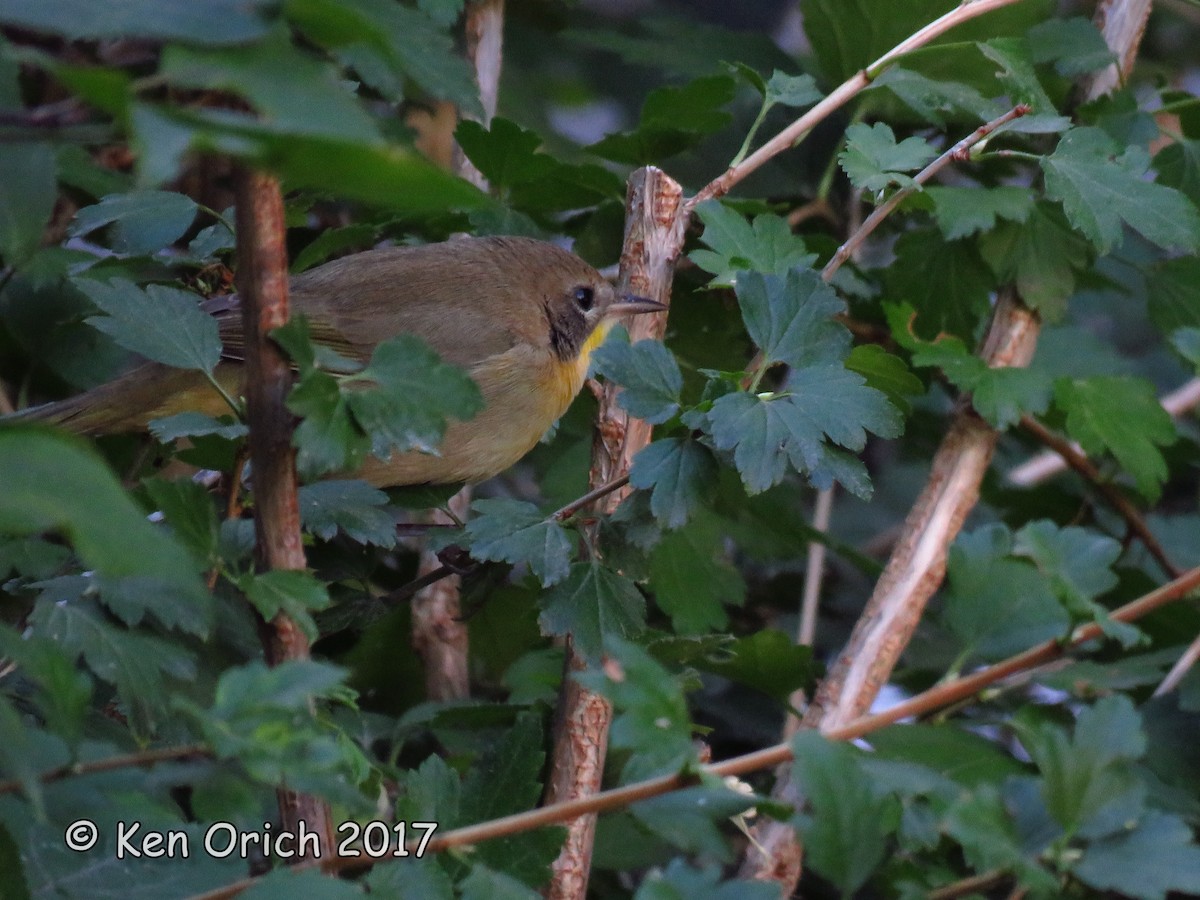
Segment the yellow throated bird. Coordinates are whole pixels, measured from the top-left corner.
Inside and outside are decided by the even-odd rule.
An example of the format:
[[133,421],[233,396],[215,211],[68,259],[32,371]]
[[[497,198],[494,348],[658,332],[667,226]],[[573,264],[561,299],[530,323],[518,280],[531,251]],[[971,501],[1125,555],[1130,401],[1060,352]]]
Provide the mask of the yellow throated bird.
[[[422,338],[445,360],[466,369],[480,387],[485,409],[467,422],[450,422],[438,456],[415,452],[395,453],[386,461],[370,457],[357,475],[378,486],[481,481],[503,471],[527,453],[567,408],[582,387],[591,351],[602,342],[614,314],[659,311],[666,307],[640,297],[620,296],[594,268],[560,247],[527,238],[489,236],[414,247],[390,247],[349,255],[313,269],[290,280],[291,309],[308,317],[314,341],[364,364],[378,343],[406,332]],[[144,429],[148,421],[191,409],[217,416],[229,410],[202,374],[149,363],[138,367],[114,381],[70,399],[24,411],[19,416],[55,422],[79,433],[97,434]],[[242,317],[235,297],[223,298],[217,322],[226,353],[214,374],[231,394],[241,389]]]

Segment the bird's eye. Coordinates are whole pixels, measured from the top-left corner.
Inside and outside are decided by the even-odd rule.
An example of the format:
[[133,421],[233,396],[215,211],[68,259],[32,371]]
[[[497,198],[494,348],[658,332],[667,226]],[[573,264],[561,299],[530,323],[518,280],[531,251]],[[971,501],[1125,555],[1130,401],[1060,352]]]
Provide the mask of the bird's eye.
[[589,311],[593,308],[594,302],[594,292],[592,288],[587,286],[579,286],[574,291],[574,298],[578,306],[585,312]]

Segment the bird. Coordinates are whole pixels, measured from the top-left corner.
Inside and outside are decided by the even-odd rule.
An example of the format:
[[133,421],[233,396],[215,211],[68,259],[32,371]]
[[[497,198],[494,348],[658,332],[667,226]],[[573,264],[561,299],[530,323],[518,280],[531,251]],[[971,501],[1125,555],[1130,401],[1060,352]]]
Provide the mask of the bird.
[[[586,378],[591,353],[602,343],[617,315],[662,312],[667,306],[640,296],[620,294],[597,270],[576,255],[553,244],[525,237],[499,236],[459,238],[425,245],[383,247],[343,256],[289,279],[290,312],[306,316],[314,342],[364,364],[380,342],[407,333],[421,338],[445,361],[464,368],[477,384],[484,400],[483,410],[468,420],[450,422],[438,452],[393,452],[387,460],[369,456],[354,475],[378,487],[481,482],[507,469],[533,448],[579,393]],[[144,430],[149,421],[189,410],[220,416],[229,406],[201,373],[146,362],[110,382],[76,396],[20,411],[18,417],[55,423],[80,434],[93,435]],[[238,296],[228,295],[207,306],[216,316],[224,350],[214,378],[232,395],[241,389],[244,337]]]

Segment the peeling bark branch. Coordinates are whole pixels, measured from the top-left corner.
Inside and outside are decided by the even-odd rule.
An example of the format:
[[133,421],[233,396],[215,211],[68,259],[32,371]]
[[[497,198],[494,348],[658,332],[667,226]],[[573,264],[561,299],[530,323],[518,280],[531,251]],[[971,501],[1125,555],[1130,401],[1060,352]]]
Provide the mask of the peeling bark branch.
[[[659,169],[648,167],[632,173],[628,186],[625,233],[617,289],[669,304],[675,262],[682,248],[684,217],[681,213],[682,189]],[[584,689],[571,675],[587,666],[567,639],[563,691],[560,698],[547,800],[551,804],[572,801],[596,794],[600,788],[613,709],[604,697]],[[595,492],[607,490],[597,501],[600,512],[612,513],[630,490],[625,483],[613,491],[610,487],[627,476],[634,455],[650,441],[651,425],[631,417],[616,404],[616,386],[610,383],[602,387],[589,481]],[[585,815],[569,823],[567,840],[553,867],[552,879],[546,893],[553,900],[582,900],[586,896],[596,821],[595,815]],[[626,323],[632,341],[649,338],[662,339],[666,325],[666,312],[636,316]]]
[[[256,555],[262,569],[303,570],[306,566],[300,527],[295,451],[291,444],[294,420],[284,403],[293,381],[290,361],[269,337],[270,331],[285,324],[288,318],[288,280],[283,201],[276,178],[247,169],[239,171],[237,186],[237,276],[246,336],[246,397],[255,504]],[[301,824],[322,836],[322,847],[333,848],[333,836],[328,806],[321,799],[282,787],[277,791],[284,830],[295,832]],[[281,613],[263,627],[263,642],[268,664],[309,658],[309,642],[291,618]]]

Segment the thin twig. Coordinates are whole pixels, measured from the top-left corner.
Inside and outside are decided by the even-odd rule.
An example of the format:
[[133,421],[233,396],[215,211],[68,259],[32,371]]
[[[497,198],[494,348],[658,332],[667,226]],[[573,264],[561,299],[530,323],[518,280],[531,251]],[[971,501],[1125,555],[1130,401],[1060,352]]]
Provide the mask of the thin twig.
[[946,150],[913,177],[912,183],[896,191],[877,207],[872,212],[862,224],[838,249],[822,271],[822,278],[828,282],[840,267],[855,254],[865,240],[897,206],[952,162],[968,160],[970,149],[1007,123],[1026,115],[1032,110],[1028,104],[1019,104],[1007,112],[979,127]]
[[1125,521],[1129,531],[1137,536],[1160,567],[1170,577],[1177,577],[1182,570],[1174,565],[1136,507],[1117,487],[1107,480],[1083,452],[1066,439],[1056,434],[1026,413],[1019,421],[1023,429],[1060,456],[1070,468],[1077,472],[1100,492],[1108,503]]
[[[211,757],[212,751],[202,743],[144,751],[63,765],[46,770],[35,777],[38,782],[46,784],[77,776],[82,776],[128,768],[153,765],[160,762],[172,761],[194,757]],[[21,779],[0,780],[0,794],[10,793],[20,790],[23,786]]]
[[1153,696],[1157,697],[1165,695],[1176,689],[1185,676],[1200,660],[1200,635],[1198,635],[1187,648],[1155,690]]
[[791,148],[814,127],[871,84],[881,71],[892,64],[903,55],[923,46],[957,25],[993,10],[1012,5],[1021,0],[968,0],[922,28],[846,81],[740,163],[727,169],[722,175],[712,181],[685,203],[685,210],[690,212],[699,203],[707,199],[723,196],[737,184],[774,157]]
[[549,518],[555,521],[564,521],[572,516],[582,508],[628,485],[630,477],[627,472],[625,474],[611,481],[593,489],[554,512]]
[[932,891],[927,896],[929,900],[956,900],[967,895],[988,890],[1012,879],[1012,874],[1004,870],[995,870],[962,879]]
[[[809,542],[807,553],[806,566],[797,641],[801,646],[810,646],[814,643],[817,613],[827,548],[824,542],[815,540]],[[832,509],[833,488],[831,487],[818,491],[812,519],[812,528],[823,535],[829,528]]]
[[[792,761],[791,744],[782,743],[700,768],[698,772],[681,772],[649,779],[572,801],[539,808],[453,830],[433,837],[425,848],[429,854],[572,821],[578,817],[625,808],[631,804],[696,784],[703,777],[720,778],[742,776]],[[1090,642],[1103,639],[1103,627],[1093,622],[1078,626],[1066,641],[1049,640],[973,673],[940,684],[880,712],[864,715],[823,734],[828,740],[847,741],[862,738],[902,719],[919,718],[977,695],[989,687],[1022,672],[1045,665]],[[1200,566],[1111,612],[1109,619],[1130,624],[1173,602],[1178,601],[1200,587]],[[194,897],[189,900],[225,900],[255,885],[258,879],[249,878]],[[335,860],[331,867],[341,872],[381,863],[378,859],[345,857]]]
[[[1069,467],[1064,457],[1055,451],[1050,450],[1038,454],[1008,472],[1007,479],[1010,483],[1020,487],[1030,487],[1066,471]],[[1175,419],[1200,406],[1200,378],[1193,378],[1176,389],[1162,396],[1160,402],[1164,410]],[[1082,454],[1082,449],[1075,442],[1070,445]]]

